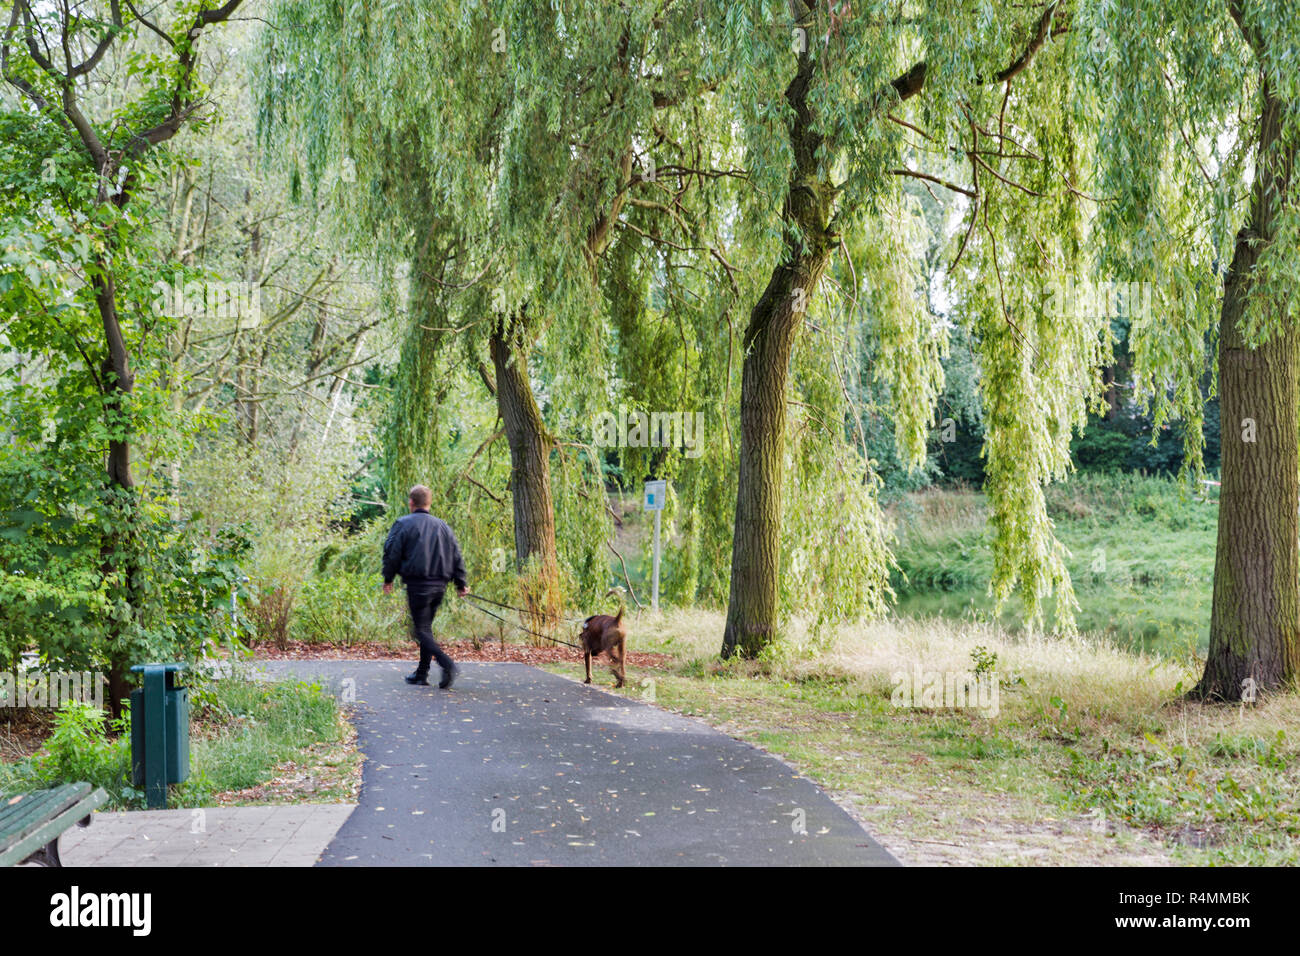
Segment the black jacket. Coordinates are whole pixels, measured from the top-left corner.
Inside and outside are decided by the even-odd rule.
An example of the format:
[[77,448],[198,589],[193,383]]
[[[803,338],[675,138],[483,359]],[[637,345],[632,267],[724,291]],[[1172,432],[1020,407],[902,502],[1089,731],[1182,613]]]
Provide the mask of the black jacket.
[[393,525],[386,539],[383,555],[383,575],[385,583],[391,583],[397,574],[408,584],[413,580],[435,581],[444,585],[451,580],[460,588],[467,587],[466,572],[459,544],[452,530],[444,521],[431,515],[428,511],[418,510],[402,517]]

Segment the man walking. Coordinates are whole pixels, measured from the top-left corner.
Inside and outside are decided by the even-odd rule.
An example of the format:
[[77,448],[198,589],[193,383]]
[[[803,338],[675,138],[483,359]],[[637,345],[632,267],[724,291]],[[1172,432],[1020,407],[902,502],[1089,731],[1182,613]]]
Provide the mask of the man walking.
[[442,601],[448,581],[454,582],[460,597],[468,593],[465,568],[457,539],[448,524],[428,513],[432,494],[427,486],[417,485],[410,490],[408,500],[410,513],[395,522],[386,539],[383,555],[384,594],[392,593],[394,577],[400,575],[406,588],[413,635],[420,648],[420,657],[416,671],[405,678],[408,683],[427,686],[431,659],[435,657],[442,672],[440,688],[451,688],[458,669],[433,638],[432,621]]

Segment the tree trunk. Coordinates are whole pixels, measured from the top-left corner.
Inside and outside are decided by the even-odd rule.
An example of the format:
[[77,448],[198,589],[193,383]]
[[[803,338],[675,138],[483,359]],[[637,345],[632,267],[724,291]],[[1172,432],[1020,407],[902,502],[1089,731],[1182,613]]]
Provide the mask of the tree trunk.
[[[114,279],[106,257],[99,262],[100,270],[94,281],[96,301],[103,325],[108,354],[103,366],[104,408],[105,425],[110,436],[107,469],[110,497],[117,499],[111,530],[103,548],[103,568],[105,576],[118,576],[130,614],[135,612],[133,580],[138,556],[132,532],[138,516],[138,505],[131,465],[130,410],[126,407],[133,389],[134,377],[117,312]],[[117,633],[108,635],[108,661],[109,709],[113,718],[121,718],[123,697],[129,695],[129,659],[120,642],[131,625],[129,619],[112,624]]]
[[1245,344],[1241,327],[1251,275],[1261,254],[1276,237],[1276,217],[1287,196],[1296,153],[1295,144],[1279,146],[1284,109],[1264,80],[1257,169],[1249,219],[1237,235],[1233,260],[1226,277],[1220,329],[1219,372],[1222,448],[1220,505],[1209,651],[1204,675],[1192,694],[1200,698],[1229,700],[1252,699],[1256,690],[1280,689],[1294,680],[1300,658],[1300,553],[1298,547],[1300,495],[1297,405],[1297,351],[1300,335],[1290,326],[1256,349]]
[[806,51],[800,55],[798,73],[785,92],[794,113],[790,133],[795,161],[785,206],[787,237],[783,263],[775,267],[764,293],[752,311],[745,334],[741,400],[741,438],[728,613],[721,651],[724,658],[738,652],[751,658],[775,639],[777,624],[777,585],[779,573],[788,371],[795,336],[837,241],[829,229],[834,195],[829,182],[820,175],[816,152],[821,143],[807,101],[815,66]]
[[[248,337],[246,351],[241,359],[238,380],[242,397],[239,407],[244,426],[244,436],[250,448],[255,448],[258,442],[261,420],[260,378],[268,357],[269,345],[262,331],[257,326],[244,329],[242,316],[236,318],[235,334],[240,335],[242,330]],[[256,289],[260,279],[261,239],[260,224],[255,223],[248,228],[249,242],[244,258],[244,276],[250,290]],[[246,207],[251,201],[251,192],[246,188],[244,198]]]
[[549,471],[549,458],[553,443],[533,394],[527,370],[526,357],[516,346],[507,323],[498,323],[493,329],[489,344],[495,371],[496,396],[511,455],[511,486],[517,567],[522,571],[531,558],[536,562],[536,581],[525,584],[528,604],[538,623],[548,627],[557,620],[560,602],[554,514]]
[[741,438],[728,613],[722,651],[724,658],[739,650],[744,657],[753,657],[776,637],[777,585],[779,574],[788,369],[795,336],[803,317],[803,309],[795,310],[799,298],[806,305],[829,259],[829,250],[800,256],[776,268],[762,297],[752,311],[746,334],[746,355],[743,366],[741,400]]

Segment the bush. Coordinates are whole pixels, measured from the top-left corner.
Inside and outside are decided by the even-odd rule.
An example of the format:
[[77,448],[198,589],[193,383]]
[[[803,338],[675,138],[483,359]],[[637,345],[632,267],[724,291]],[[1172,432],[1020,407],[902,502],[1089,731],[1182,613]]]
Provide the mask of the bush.
[[381,590],[382,578],[377,574],[335,573],[307,580],[300,589],[291,618],[290,633],[293,639],[309,643],[326,643],[346,645],[367,642],[394,642],[406,638],[406,607],[400,596],[385,596]]
[[279,649],[284,649],[287,645],[292,610],[295,600],[295,592],[292,586],[284,585],[266,585],[258,597],[247,604],[247,617],[254,625],[258,640],[271,640]]
[[32,758],[29,768],[30,781],[41,788],[82,781],[104,789],[117,804],[137,794],[131,785],[130,730],[129,714],[110,724],[117,737],[111,737],[105,728],[105,712],[91,705],[69,700],[60,707],[55,718],[54,731],[47,740],[43,751]]
[[1080,471],[1087,472],[1113,473],[1125,470],[1134,444],[1131,437],[1117,430],[1108,430],[1101,425],[1104,420],[1099,420],[1072,441],[1072,452],[1076,465]]

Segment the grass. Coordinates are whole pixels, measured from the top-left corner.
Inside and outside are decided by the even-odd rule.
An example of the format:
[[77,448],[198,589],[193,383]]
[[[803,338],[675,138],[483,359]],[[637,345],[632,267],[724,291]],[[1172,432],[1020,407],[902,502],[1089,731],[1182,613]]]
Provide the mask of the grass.
[[[1293,864],[1300,861],[1300,698],[1282,694],[1249,707],[1188,704],[1179,699],[1195,678],[1196,662],[1130,651],[1103,637],[1058,639],[1012,634],[990,623],[903,619],[842,628],[829,646],[816,646],[795,630],[782,654],[764,662],[719,664],[716,657],[724,618],[715,612],[674,611],[632,622],[636,648],[675,654],[678,664],[662,672],[630,672],[627,692],[708,722],[783,758],[829,791],[905,862],[996,864]],[[972,671],[981,660],[1000,681],[996,716],[970,709],[894,706],[900,674],[918,666],[928,673]],[[572,665],[552,668],[573,677]]]
[[191,772],[189,780],[174,790],[172,806],[246,805],[291,802],[345,802],[352,798],[360,761],[351,728],[334,699],[319,684],[310,682],[262,681],[234,677],[211,682],[211,695],[201,695],[205,705],[198,720],[193,721],[191,744]]
[[[1104,634],[1127,649],[1179,656],[1203,655],[1207,646],[1218,509],[1217,501],[1191,495],[1171,479],[1128,474],[1080,474],[1046,489],[1049,512],[1059,539],[1070,554],[1067,562],[1080,606],[1075,619],[1081,631]],[[891,582],[898,596],[896,614],[908,618],[991,622],[1013,632],[1020,630],[1025,611],[1019,597],[1013,597],[997,616],[988,589],[992,571],[987,502],[981,491],[932,488],[910,494],[888,510],[898,539],[894,552],[899,566]],[[648,603],[649,562],[643,556],[650,525],[632,499],[622,501],[623,526],[616,533],[617,545],[627,560],[631,582],[644,603]],[[621,581],[622,565],[612,560],[611,577]],[[1052,622],[1056,604],[1050,598],[1046,605],[1047,621]],[[665,546],[665,566],[672,565],[672,543]]]
[[[1067,562],[1080,606],[1076,619],[1081,630],[1108,635],[1127,649],[1178,655],[1203,654],[1207,645],[1218,504],[1187,495],[1173,480],[1125,474],[1105,476],[1081,475],[1048,489],[1049,514],[1070,557]],[[892,510],[899,541],[895,554],[900,568],[892,582],[899,596],[897,611],[902,616],[994,621],[994,602],[987,592],[992,570],[984,495],[970,491],[931,489],[910,496]],[[1013,598],[995,620],[1007,630],[1019,628],[1024,606]],[[1048,602],[1048,621],[1055,608]]]
[[[268,682],[237,675],[214,681],[191,675],[190,775],[187,781],[171,788],[170,807],[188,807],[296,802],[344,802],[354,799],[361,765],[352,728],[333,698],[318,684],[303,682]],[[144,805],[143,792],[130,784],[130,734],[105,733],[96,710],[86,707],[57,715],[42,748],[34,753],[9,753],[0,765],[0,790],[45,787],[72,780],[89,780],[109,792],[113,809],[141,809]]]

